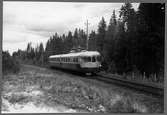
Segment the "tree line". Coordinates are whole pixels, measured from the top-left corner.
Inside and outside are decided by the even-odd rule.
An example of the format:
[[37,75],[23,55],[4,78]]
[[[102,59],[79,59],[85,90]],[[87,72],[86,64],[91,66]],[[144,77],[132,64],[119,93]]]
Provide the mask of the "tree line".
[[[132,72],[137,72],[143,75],[144,73],[147,77],[152,74],[163,75],[164,69],[164,59],[165,21],[165,4],[155,3],[141,3],[139,6],[137,11],[134,10],[131,3],[127,3],[123,5],[119,11],[119,16],[117,17],[114,10],[111,15],[111,17],[108,26],[103,16],[99,23],[97,31],[94,30],[90,32],[89,36],[88,45],[88,51],[99,51],[103,57],[102,64],[104,70],[113,73],[118,73],[120,74]],[[24,62],[41,65],[47,64],[48,56],[58,54],[67,53],[73,48],[79,47],[86,48],[86,42],[87,38],[86,34],[84,30],[77,27],[74,32],[69,31],[67,35],[63,34],[64,35],[59,35],[56,33],[50,37],[46,44],[46,47],[44,48],[42,43],[33,48],[29,42],[26,50],[19,50],[13,53],[13,56],[18,58]]]

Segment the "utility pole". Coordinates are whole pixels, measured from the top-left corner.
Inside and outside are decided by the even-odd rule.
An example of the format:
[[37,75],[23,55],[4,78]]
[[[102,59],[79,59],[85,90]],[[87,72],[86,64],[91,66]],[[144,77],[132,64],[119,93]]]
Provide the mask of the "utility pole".
[[86,50],[88,50],[88,42],[89,38],[88,31],[88,24],[91,24],[87,22],[89,21],[87,19],[86,26],[86,31],[87,35],[86,46]]

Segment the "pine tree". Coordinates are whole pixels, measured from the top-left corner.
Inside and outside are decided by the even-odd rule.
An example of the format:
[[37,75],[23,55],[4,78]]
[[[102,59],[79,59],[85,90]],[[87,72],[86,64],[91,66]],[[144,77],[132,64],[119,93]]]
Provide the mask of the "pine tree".
[[97,39],[96,43],[97,41],[96,45],[97,43],[97,50],[102,54],[103,54],[104,42],[106,31],[106,23],[103,17],[102,18],[102,19],[99,24],[98,27]]
[[97,50],[96,47],[96,35],[95,31],[91,31],[90,36],[89,34],[88,46],[88,50],[91,51],[96,51]]
[[[114,63],[113,60],[114,62],[113,58],[115,43],[115,39],[117,31],[117,22],[115,12],[115,11],[114,9],[112,16],[111,16],[109,24],[106,32],[105,41],[104,52],[104,56],[107,62],[108,62],[108,66],[113,66],[109,64],[111,63],[112,64]],[[112,69],[114,69],[113,67]]]

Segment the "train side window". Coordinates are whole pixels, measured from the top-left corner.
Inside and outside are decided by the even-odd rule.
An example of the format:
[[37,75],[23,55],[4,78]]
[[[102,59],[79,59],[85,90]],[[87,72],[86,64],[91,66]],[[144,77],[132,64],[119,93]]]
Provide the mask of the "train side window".
[[91,57],[83,57],[84,62],[91,62]]

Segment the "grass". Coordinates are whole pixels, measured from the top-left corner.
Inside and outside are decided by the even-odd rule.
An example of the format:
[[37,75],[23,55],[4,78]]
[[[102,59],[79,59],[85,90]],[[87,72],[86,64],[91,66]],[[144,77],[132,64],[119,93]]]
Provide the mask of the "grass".
[[[148,112],[152,113],[157,112],[163,112],[163,99],[159,98],[155,98],[151,96],[147,96],[143,94],[140,94],[130,91],[108,84],[102,83],[98,81],[94,80],[75,77],[75,75],[69,75],[62,72],[56,71],[52,71],[42,68],[31,66],[23,66],[21,72],[17,74],[13,75],[9,75],[5,77],[5,78],[4,85],[3,89],[2,96],[6,99],[11,103],[20,103],[25,104],[31,101],[36,101],[37,106],[42,102],[49,106],[64,105],[74,109],[88,111],[88,112],[121,113],[133,113]],[[26,95],[20,92],[32,92],[33,90],[43,92],[43,95],[34,98],[34,96],[30,95]]]
[[158,78],[162,78],[158,80],[156,76],[154,75],[153,74],[148,77],[144,77],[144,76],[138,73],[132,73],[134,72],[127,74],[124,73],[123,75],[115,74],[108,73],[104,72],[99,72],[103,75],[107,75],[113,77],[119,78],[132,81],[139,83],[143,83],[147,85],[147,84],[150,85],[154,86],[157,87],[155,86],[159,87],[164,88],[164,80],[162,79],[163,77],[162,76],[164,75],[162,75]]

